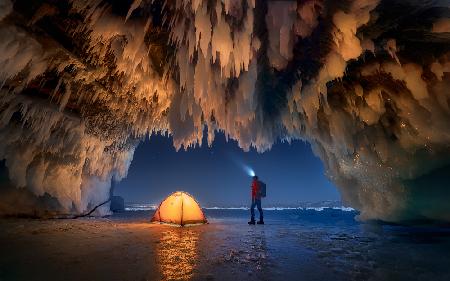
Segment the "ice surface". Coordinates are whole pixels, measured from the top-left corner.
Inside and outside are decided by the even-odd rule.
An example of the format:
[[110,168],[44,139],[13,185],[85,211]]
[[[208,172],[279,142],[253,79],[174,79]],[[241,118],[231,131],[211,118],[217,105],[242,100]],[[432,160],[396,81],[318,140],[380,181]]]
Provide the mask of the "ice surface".
[[392,280],[448,280],[450,273],[448,266],[450,259],[450,234],[448,229],[436,227],[406,227],[375,224],[362,224],[353,220],[355,213],[329,209],[325,211],[303,210],[266,211],[266,225],[247,226],[248,211],[238,210],[205,210],[210,223],[206,225],[182,228],[148,223],[153,211],[126,212],[104,219],[58,220],[0,220],[0,247],[4,250],[0,254],[0,277],[4,279],[20,278],[38,280],[45,280],[55,276],[65,276],[66,280],[160,280],[164,279],[177,280]]

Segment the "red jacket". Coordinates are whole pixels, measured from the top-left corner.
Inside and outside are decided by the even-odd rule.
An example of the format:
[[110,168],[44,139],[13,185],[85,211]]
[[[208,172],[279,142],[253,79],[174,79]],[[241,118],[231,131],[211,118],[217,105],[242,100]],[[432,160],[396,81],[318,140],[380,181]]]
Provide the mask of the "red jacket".
[[251,186],[252,199],[260,198],[259,191],[260,187],[259,186],[259,182],[257,180],[253,180]]

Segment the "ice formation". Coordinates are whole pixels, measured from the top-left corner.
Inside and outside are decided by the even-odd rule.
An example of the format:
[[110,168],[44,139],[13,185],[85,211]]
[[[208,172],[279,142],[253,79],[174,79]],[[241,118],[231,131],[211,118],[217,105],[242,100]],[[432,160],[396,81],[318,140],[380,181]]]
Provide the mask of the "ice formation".
[[171,134],[177,150],[200,144],[206,131],[209,146],[213,143],[215,131],[223,131],[228,138],[235,139],[244,150],[254,147],[260,151],[268,150],[275,141],[308,140],[326,166],[327,174],[340,189],[344,202],[360,211],[360,218],[394,221],[414,219],[450,220],[448,173],[450,166],[450,91],[450,38],[449,27],[450,9],[446,1],[355,0],[343,1],[310,0],[296,1],[229,0],[124,1],[112,0],[17,1],[0,0],[0,137],[0,159],[5,160],[11,181],[18,187],[26,187],[38,196],[48,194],[57,198],[65,212],[82,212],[108,198],[111,180],[119,180],[125,176],[135,148],[141,139],[154,133]]

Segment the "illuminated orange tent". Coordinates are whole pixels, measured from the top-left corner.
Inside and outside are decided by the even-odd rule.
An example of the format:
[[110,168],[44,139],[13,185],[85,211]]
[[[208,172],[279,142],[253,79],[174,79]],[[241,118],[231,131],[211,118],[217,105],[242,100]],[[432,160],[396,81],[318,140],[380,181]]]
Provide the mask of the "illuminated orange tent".
[[151,221],[156,222],[176,224],[181,226],[189,224],[202,224],[207,223],[206,217],[204,215],[202,210],[199,205],[193,197],[189,194],[185,192],[178,191],[173,193],[163,200],[156,211]]

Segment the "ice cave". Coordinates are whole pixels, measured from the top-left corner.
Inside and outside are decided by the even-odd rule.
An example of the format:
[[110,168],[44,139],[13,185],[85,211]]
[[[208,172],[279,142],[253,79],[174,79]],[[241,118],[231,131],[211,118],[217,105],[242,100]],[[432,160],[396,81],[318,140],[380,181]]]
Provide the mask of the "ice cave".
[[[414,0],[300,0],[296,1],[232,0],[0,0],[0,159],[4,164],[11,188],[0,195],[0,213],[5,214],[25,214],[33,211],[37,216],[83,213],[110,198],[110,184],[126,177],[136,147],[143,139],[155,134],[172,136],[175,149],[188,149],[194,145],[211,146],[217,132],[223,132],[228,139],[236,140],[243,150],[254,148],[261,152],[269,150],[276,141],[304,140],[311,144],[316,155],[323,161],[327,176],[337,186],[345,204],[359,211],[359,219],[388,221],[427,220],[450,221],[450,50],[450,6],[447,0],[420,1]],[[105,204],[96,211],[101,214],[109,211]]]

